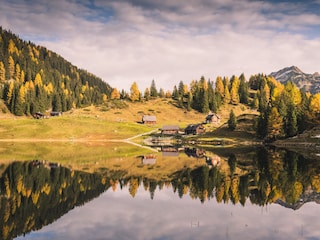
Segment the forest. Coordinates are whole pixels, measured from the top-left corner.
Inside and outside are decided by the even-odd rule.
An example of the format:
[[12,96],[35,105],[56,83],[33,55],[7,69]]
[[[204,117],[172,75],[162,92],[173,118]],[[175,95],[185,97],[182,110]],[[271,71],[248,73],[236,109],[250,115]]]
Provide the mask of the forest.
[[17,35],[5,30],[0,27],[0,98],[3,99],[10,112],[18,116],[27,115],[32,115],[37,112],[44,112],[49,109],[53,111],[67,111],[73,108],[77,108],[87,106],[93,104],[100,104],[107,99],[111,92],[111,88],[106,82],[83,69],[79,69],[57,54],[41,46],[21,40]]

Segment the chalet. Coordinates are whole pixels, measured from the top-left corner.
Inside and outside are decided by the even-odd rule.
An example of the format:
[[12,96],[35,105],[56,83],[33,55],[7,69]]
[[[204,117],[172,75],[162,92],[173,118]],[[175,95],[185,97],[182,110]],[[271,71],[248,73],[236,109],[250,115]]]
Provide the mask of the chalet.
[[216,166],[220,165],[221,159],[219,156],[215,155],[214,156],[210,156],[210,157],[207,156],[205,157],[207,165],[212,166]]
[[50,116],[53,116],[51,117],[56,116],[61,116],[62,114],[62,112],[55,111],[51,111],[53,112],[50,112]]
[[161,130],[161,134],[168,135],[177,135],[179,132],[179,127],[177,126],[171,126],[167,125],[169,126],[163,126]]
[[201,149],[197,148],[190,148],[188,147],[184,149],[185,153],[188,157],[198,158],[202,158],[205,157],[205,151]]
[[167,157],[178,157],[179,155],[179,149],[175,147],[171,146],[170,148],[170,146],[166,147],[162,146],[164,147],[161,147],[162,156]]
[[205,132],[205,129],[203,125],[201,124],[192,124],[188,125],[185,129],[185,133],[186,135],[193,134],[193,135],[200,134]]
[[44,114],[40,112],[37,112],[32,116],[36,119],[41,119],[45,118],[45,115]]
[[142,118],[142,123],[145,124],[156,124],[156,116],[144,115]]
[[156,163],[156,156],[154,155],[146,155],[144,156],[143,156],[142,160],[142,164],[147,165],[151,165]]
[[220,117],[219,115],[215,113],[210,113],[212,114],[207,115],[205,122],[208,123],[220,123]]

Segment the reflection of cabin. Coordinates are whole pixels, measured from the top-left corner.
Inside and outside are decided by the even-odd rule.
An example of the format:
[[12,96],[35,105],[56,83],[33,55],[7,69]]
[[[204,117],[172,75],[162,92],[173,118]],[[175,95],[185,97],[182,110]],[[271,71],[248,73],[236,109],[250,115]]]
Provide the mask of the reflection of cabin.
[[208,115],[207,114],[206,121],[204,122],[209,123],[220,123],[220,117],[219,115],[215,113],[212,113]]
[[175,147],[161,147],[162,156],[175,157],[179,156],[179,149]]
[[179,133],[179,127],[177,126],[163,126],[161,130],[161,134],[170,135],[175,135]]
[[145,124],[156,124],[156,116],[144,115],[142,118],[142,123]]
[[221,160],[221,158],[219,156],[215,155],[214,156],[206,157],[206,163],[210,166],[218,166],[220,164]]
[[40,112],[37,112],[32,116],[37,119],[41,119],[45,118],[45,115],[44,114]]
[[201,149],[197,148],[187,148],[189,147],[185,148],[185,150],[184,150],[186,155],[189,157],[199,158],[203,158],[205,155],[205,151]]
[[50,116],[61,116],[62,114],[62,112],[52,111],[51,113],[50,111]]
[[188,125],[185,129],[185,133],[186,135],[191,134],[195,134],[193,135],[204,133],[205,131],[205,129],[203,125],[201,124],[192,124]]
[[142,160],[142,164],[146,165],[149,164],[155,164],[156,162],[156,156],[154,155],[147,155],[143,156]]

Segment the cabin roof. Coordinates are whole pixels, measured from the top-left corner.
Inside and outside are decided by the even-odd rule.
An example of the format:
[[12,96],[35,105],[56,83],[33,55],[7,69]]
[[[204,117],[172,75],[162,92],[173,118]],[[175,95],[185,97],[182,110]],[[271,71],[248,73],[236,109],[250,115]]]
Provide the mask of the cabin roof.
[[166,125],[162,127],[163,132],[164,131],[173,130],[177,130],[178,131],[179,130],[179,126],[173,125]]
[[146,115],[145,114],[142,118],[143,121],[154,122],[156,121],[156,116]]
[[191,130],[195,130],[200,126],[202,126],[202,124],[191,124],[187,126],[185,130],[190,131]]

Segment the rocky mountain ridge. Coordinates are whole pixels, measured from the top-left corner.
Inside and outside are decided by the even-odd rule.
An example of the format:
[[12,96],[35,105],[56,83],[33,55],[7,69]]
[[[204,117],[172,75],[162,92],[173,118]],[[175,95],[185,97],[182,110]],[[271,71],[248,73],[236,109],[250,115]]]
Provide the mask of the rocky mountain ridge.
[[270,73],[269,76],[275,77],[274,78],[278,81],[279,81],[284,84],[289,81],[291,81],[295,84],[300,88],[304,90],[313,94],[320,92],[320,73],[316,72],[312,74],[302,72],[299,68],[295,66],[290,66],[292,67],[287,67],[280,70],[279,71]]

